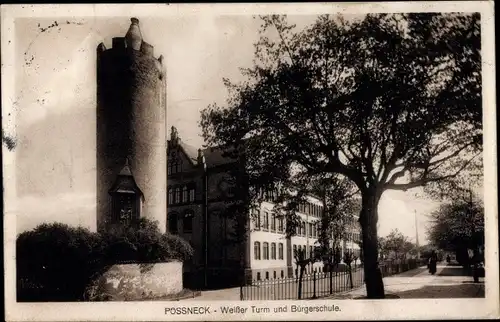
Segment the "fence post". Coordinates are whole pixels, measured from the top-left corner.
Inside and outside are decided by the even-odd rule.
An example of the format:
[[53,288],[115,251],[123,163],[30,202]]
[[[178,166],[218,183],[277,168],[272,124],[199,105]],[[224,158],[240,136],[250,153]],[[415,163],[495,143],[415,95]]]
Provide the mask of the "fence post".
[[330,276],[329,283],[330,281],[329,288],[330,294],[333,294],[333,268],[331,265],[329,271],[330,275]]
[[316,293],[316,269],[314,269],[313,274],[313,297],[311,298],[315,299],[317,298]]

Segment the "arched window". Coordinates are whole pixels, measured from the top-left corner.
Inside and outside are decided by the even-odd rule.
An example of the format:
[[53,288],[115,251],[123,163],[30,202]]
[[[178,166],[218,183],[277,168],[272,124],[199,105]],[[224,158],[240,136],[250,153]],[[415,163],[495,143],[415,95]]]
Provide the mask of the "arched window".
[[271,258],[272,260],[276,260],[276,243],[271,243]]
[[172,204],[174,200],[173,195],[173,191],[172,187],[168,187],[168,193],[167,202],[168,204]]
[[284,258],[284,247],[283,243],[279,243],[278,246],[278,259],[283,260]]
[[186,233],[191,233],[193,229],[193,222],[194,214],[192,211],[188,211],[184,214],[183,221],[183,232]]
[[187,186],[184,186],[182,192],[182,202],[184,203],[188,202],[188,190]]
[[268,242],[264,242],[263,245],[263,260],[269,260],[269,244]]
[[273,213],[271,216],[271,231],[276,231],[276,215]]
[[167,217],[168,219],[168,225],[167,229],[173,234],[177,234],[178,232],[178,217],[176,213],[169,213]]
[[261,259],[260,248],[260,242],[254,242],[254,257],[256,260],[260,260]]

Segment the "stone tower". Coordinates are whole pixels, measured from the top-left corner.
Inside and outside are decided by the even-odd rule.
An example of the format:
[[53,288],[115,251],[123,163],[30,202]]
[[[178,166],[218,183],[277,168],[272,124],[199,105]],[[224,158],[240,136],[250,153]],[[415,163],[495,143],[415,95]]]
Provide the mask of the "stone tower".
[[[144,217],[158,221],[161,232],[166,231],[166,145],[165,141],[166,121],[166,74],[162,56],[154,58],[154,47],[143,40],[138,19],[131,17],[131,24],[125,36],[112,38],[112,48],[107,49],[102,42],[97,47],[97,167],[97,224],[98,230],[106,229],[107,225],[127,216],[126,223],[132,218]],[[125,170],[130,180],[123,180]]]

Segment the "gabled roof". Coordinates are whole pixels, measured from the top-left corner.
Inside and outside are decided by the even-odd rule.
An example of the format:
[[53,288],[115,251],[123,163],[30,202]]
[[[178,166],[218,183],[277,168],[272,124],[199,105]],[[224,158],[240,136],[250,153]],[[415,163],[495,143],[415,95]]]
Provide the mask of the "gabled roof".
[[[217,148],[206,148],[201,150],[205,157],[206,162],[208,167],[214,167],[220,165],[236,162],[232,158],[224,157],[222,150]],[[186,143],[179,139],[178,146],[182,149],[189,160],[195,165],[197,164],[198,156],[198,151],[199,149]],[[167,146],[171,146],[168,143]],[[167,142],[170,143],[170,141]]]
[[119,173],[113,185],[108,192],[111,194],[116,193],[122,193],[137,194],[144,198],[143,193],[138,186],[133,176],[127,158],[124,166]]

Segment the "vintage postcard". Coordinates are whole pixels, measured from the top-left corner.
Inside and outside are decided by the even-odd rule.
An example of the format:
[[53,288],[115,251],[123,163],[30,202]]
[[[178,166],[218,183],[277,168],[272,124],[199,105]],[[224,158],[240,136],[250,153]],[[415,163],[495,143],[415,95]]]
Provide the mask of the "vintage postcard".
[[446,2],[227,4],[1,5],[2,147],[6,321],[146,321],[460,319],[499,318],[498,227],[494,34],[493,2],[488,1]]

